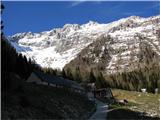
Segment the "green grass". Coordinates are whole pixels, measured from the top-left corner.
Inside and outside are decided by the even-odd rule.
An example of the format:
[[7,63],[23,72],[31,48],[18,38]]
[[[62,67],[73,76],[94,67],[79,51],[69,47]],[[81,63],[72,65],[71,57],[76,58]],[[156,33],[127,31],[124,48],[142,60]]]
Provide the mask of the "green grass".
[[2,118],[5,119],[86,119],[90,114],[90,113],[94,108],[95,107],[93,103],[89,101],[88,100],[87,98],[79,94],[70,91],[66,89],[50,87],[49,86],[37,85],[26,83],[28,84],[23,85],[22,89],[11,91],[13,92],[2,92]]
[[144,112],[148,114],[149,115],[151,115],[152,113],[153,116],[160,117],[160,94],[143,93],[139,92],[129,91],[117,89],[112,89],[112,91],[114,98],[119,99],[125,99],[130,102],[129,103],[129,104],[125,106],[113,105],[112,106],[112,107],[117,108],[127,108],[134,111]]

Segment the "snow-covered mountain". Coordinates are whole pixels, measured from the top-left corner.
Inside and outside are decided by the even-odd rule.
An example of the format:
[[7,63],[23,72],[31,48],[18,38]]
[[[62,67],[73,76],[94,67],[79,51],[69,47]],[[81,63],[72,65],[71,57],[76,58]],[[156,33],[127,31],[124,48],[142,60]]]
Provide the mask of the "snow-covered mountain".
[[[90,21],[87,23],[82,25],[74,24],[67,24],[62,27],[64,28],[56,28],[49,31],[38,33],[33,33],[29,32],[25,33],[18,33],[12,36],[8,37],[11,42],[11,44],[15,47],[18,52],[23,54],[31,58],[37,62],[37,63],[43,67],[48,67],[57,68],[61,69],[72,60],[76,58],[79,53],[88,46],[101,39],[98,38],[109,36],[112,38],[112,43],[111,41],[107,42],[107,40],[104,45],[101,45],[103,53],[105,47],[112,49],[112,53],[109,54],[110,58],[109,62],[106,67],[109,71],[114,71],[115,66],[120,57],[123,61],[121,65],[121,69],[129,65],[128,59],[131,59],[131,54],[134,52],[134,54],[139,51],[139,41],[137,36],[140,36],[146,38],[145,40],[158,55],[160,55],[160,40],[158,39],[157,32],[160,28],[160,16],[156,16],[147,18],[144,18],[136,16],[132,16],[130,17],[121,19],[117,21],[105,24],[100,24],[96,22]],[[115,51],[120,49],[123,49],[120,55]],[[139,59],[135,56],[133,56],[135,61]],[[99,58],[95,57],[97,62],[98,62]],[[98,57],[101,57],[100,53]],[[85,53],[88,54],[90,53]]]

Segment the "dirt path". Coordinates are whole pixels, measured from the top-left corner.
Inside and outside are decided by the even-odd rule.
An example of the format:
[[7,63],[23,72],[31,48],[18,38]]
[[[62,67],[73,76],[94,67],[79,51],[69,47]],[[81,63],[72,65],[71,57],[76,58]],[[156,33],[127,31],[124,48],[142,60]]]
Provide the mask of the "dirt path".
[[108,105],[107,104],[102,102],[98,100],[96,100],[97,105],[97,109],[95,113],[91,116],[89,120],[94,120],[92,119],[101,120],[106,120],[107,113],[108,107]]

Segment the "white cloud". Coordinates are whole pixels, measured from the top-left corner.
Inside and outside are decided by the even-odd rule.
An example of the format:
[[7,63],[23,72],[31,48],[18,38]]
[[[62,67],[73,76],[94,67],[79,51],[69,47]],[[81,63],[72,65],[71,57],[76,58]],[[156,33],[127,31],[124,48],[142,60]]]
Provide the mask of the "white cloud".
[[80,1],[75,1],[71,3],[71,7],[78,6],[78,5],[83,3],[87,1],[86,0],[82,0]]
[[94,4],[99,4],[104,0],[80,0],[78,1],[73,1],[70,6],[73,7],[77,6],[84,3],[85,2],[92,2]]

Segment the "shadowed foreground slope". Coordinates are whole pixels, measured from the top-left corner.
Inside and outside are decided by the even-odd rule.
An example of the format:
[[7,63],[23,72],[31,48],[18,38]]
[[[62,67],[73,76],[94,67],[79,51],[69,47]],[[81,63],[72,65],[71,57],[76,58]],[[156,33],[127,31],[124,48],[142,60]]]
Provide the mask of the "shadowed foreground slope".
[[14,119],[20,118],[35,119],[82,119],[86,119],[87,118],[94,107],[93,103],[89,102],[85,97],[75,93],[68,91],[70,90],[59,88],[55,88],[47,86],[37,85],[25,83],[26,84],[22,86],[24,87],[18,88],[18,89],[11,92],[2,92],[2,119],[9,119],[7,118]]

